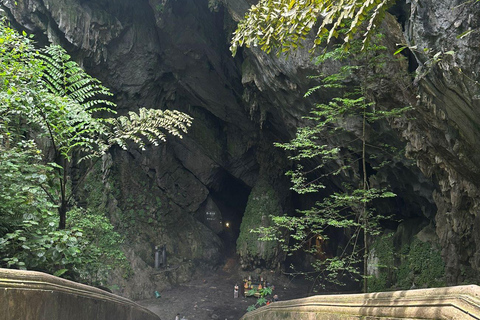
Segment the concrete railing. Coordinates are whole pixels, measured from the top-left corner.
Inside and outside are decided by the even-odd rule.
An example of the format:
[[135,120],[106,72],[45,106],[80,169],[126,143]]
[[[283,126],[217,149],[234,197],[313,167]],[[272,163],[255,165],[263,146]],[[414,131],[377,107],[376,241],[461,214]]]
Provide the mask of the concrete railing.
[[342,295],[321,295],[293,300],[276,302],[248,313],[241,318],[241,320],[272,320],[276,319],[315,320],[326,319],[330,320],[371,319],[455,319],[480,319],[480,287],[474,285],[463,286],[377,293]]
[[0,320],[132,320],[161,320],[157,315],[130,300],[90,286],[84,285],[39,272],[4,269],[0,269]]

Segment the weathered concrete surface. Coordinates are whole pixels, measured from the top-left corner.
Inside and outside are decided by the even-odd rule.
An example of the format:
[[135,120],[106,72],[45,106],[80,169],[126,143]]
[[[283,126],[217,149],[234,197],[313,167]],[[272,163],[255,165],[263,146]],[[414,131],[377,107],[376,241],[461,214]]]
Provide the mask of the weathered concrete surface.
[[275,303],[248,313],[240,319],[245,320],[286,319],[304,320],[317,319],[326,319],[330,320],[341,319],[458,319],[480,319],[480,287],[474,285],[463,286],[415,290],[362,294],[317,296]]
[[94,320],[99,319],[110,320],[160,320],[158,316],[132,301],[96,288],[59,278],[40,272],[0,269],[0,320]]

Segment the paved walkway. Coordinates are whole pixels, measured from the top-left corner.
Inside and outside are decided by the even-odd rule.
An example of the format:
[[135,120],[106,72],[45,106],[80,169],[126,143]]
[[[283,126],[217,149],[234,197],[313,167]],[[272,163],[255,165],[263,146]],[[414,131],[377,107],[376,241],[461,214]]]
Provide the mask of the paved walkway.
[[[235,300],[233,296],[233,291],[235,284],[241,285],[242,277],[241,272],[232,267],[232,261],[228,261],[225,267],[217,272],[202,276],[190,282],[168,290],[163,291],[160,298],[138,301],[138,303],[146,307],[161,317],[162,320],[175,320],[175,316],[179,313],[181,318],[184,317],[188,320],[208,320],[212,319],[229,320],[238,320],[245,314],[248,307],[256,302],[255,298],[245,298],[241,296]],[[308,296],[308,286],[304,283],[290,282],[287,278],[280,277],[275,284],[275,293],[283,300]]]

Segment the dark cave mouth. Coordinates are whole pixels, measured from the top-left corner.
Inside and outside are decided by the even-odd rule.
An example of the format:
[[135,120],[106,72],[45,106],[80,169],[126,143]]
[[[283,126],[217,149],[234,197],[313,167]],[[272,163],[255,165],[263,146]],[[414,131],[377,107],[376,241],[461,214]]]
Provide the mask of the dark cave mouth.
[[[222,170],[215,175],[214,182],[209,186],[210,198],[202,211],[205,212],[205,217],[203,222],[215,232],[223,242],[225,249],[225,254],[228,258],[236,253],[236,242],[240,233],[240,227],[251,190],[243,181],[234,177],[226,171]],[[218,208],[218,214],[215,213]]]

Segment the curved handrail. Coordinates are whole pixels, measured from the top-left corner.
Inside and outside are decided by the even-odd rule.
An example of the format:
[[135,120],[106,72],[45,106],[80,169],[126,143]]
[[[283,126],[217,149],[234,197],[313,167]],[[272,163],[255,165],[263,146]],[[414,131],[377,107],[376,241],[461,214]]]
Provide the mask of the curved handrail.
[[93,320],[97,319],[134,320],[161,320],[154,313],[130,300],[97,288],[78,283],[40,272],[5,269],[0,269],[0,320],[24,320],[35,319],[62,320],[67,319],[71,320],[84,319]]
[[281,319],[327,319],[331,320],[338,319],[359,319],[363,317],[370,319],[382,318],[409,319],[480,319],[480,287],[474,285],[413,290],[362,294],[332,295],[319,295],[306,298],[277,302],[245,314],[241,319],[246,320]]

